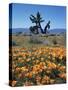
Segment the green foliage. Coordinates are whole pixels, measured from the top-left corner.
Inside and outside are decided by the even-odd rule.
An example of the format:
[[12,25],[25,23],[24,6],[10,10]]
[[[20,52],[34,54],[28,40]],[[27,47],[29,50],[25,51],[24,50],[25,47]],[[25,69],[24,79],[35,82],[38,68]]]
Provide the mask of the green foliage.
[[56,69],[52,69],[50,77],[52,78],[56,78],[60,72],[61,71],[59,71]]

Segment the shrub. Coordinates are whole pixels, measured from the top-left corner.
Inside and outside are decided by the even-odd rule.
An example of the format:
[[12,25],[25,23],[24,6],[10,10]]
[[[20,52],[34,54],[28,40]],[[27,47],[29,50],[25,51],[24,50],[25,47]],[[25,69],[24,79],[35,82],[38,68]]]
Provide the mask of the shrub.
[[54,45],[58,44],[57,40],[55,39],[52,40],[52,41]]

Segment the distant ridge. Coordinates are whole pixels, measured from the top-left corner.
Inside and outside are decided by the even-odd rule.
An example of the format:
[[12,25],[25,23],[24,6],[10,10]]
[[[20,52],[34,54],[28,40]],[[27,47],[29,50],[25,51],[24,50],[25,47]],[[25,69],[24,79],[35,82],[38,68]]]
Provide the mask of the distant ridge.
[[49,33],[52,34],[57,34],[66,33],[66,29],[61,28],[63,29],[60,28],[60,30],[58,27],[57,29],[53,29],[49,30]]
[[19,32],[25,33],[29,33],[29,29],[27,28],[15,28],[11,29],[10,27],[9,32],[10,34],[12,34],[10,33],[15,34]]
[[[12,28],[14,29],[9,29],[9,33],[12,34],[10,33],[15,34],[19,32],[20,32],[28,34],[30,33],[30,30],[27,28]],[[52,29],[48,30],[48,33],[51,34],[55,34],[66,33],[66,29],[61,28],[63,29],[59,28],[61,29],[57,28],[56,29]]]

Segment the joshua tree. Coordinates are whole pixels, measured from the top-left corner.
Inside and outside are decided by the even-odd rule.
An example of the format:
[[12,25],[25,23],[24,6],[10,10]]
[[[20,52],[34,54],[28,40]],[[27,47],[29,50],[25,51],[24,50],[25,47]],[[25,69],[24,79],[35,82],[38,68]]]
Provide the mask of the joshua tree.
[[42,34],[46,34],[48,29],[50,28],[50,22],[49,20],[44,29],[44,31],[41,26],[42,21],[43,23],[44,21],[41,16],[39,12],[37,12],[36,16],[32,15],[31,14],[30,19],[32,22],[33,23],[37,24],[35,26],[31,26],[30,29],[31,32],[35,34],[38,34],[39,33],[38,28],[40,28]]
[[38,29],[38,27],[36,26],[32,26],[29,28],[31,32],[35,34],[39,34]]
[[46,34],[48,29],[50,29],[50,21],[48,21],[48,23],[46,25],[44,29],[44,33]]
[[38,27],[39,28],[40,28],[42,34],[43,32],[43,30],[41,26],[41,23],[44,22],[44,21],[41,16],[39,12],[38,11],[37,15]]
[[43,31],[43,30],[41,26],[41,23],[45,21],[43,20],[42,19],[42,18],[39,12],[38,11],[36,16],[32,15],[30,16],[30,20],[33,21],[31,22],[36,24],[36,26],[30,27],[30,28],[32,32],[32,28],[34,33],[34,30],[37,30],[37,35],[39,33],[38,30],[39,27],[42,33]]

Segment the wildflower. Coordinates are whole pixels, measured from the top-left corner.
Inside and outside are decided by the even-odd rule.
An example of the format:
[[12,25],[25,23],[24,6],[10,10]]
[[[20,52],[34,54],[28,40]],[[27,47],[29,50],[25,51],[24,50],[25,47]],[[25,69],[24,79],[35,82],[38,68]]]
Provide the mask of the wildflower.
[[60,73],[58,76],[61,78],[65,79],[66,81],[66,74],[64,73]]
[[59,69],[59,71],[65,71],[66,67],[65,66],[61,66],[57,69]]
[[29,58],[25,61],[29,62],[31,59],[32,58]]
[[27,71],[29,70],[25,67],[21,67],[21,70],[23,71]]
[[29,86],[33,85],[33,83],[28,81],[27,80],[24,84],[24,86]]
[[21,71],[21,68],[17,67],[15,71],[17,72]]
[[41,58],[41,61],[44,61],[44,58]]
[[54,79],[50,79],[50,84],[54,84],[55,82],[55,80]]
[[12,81],[12,86],[14,87],[16,85],[17,81],[15,80]]

